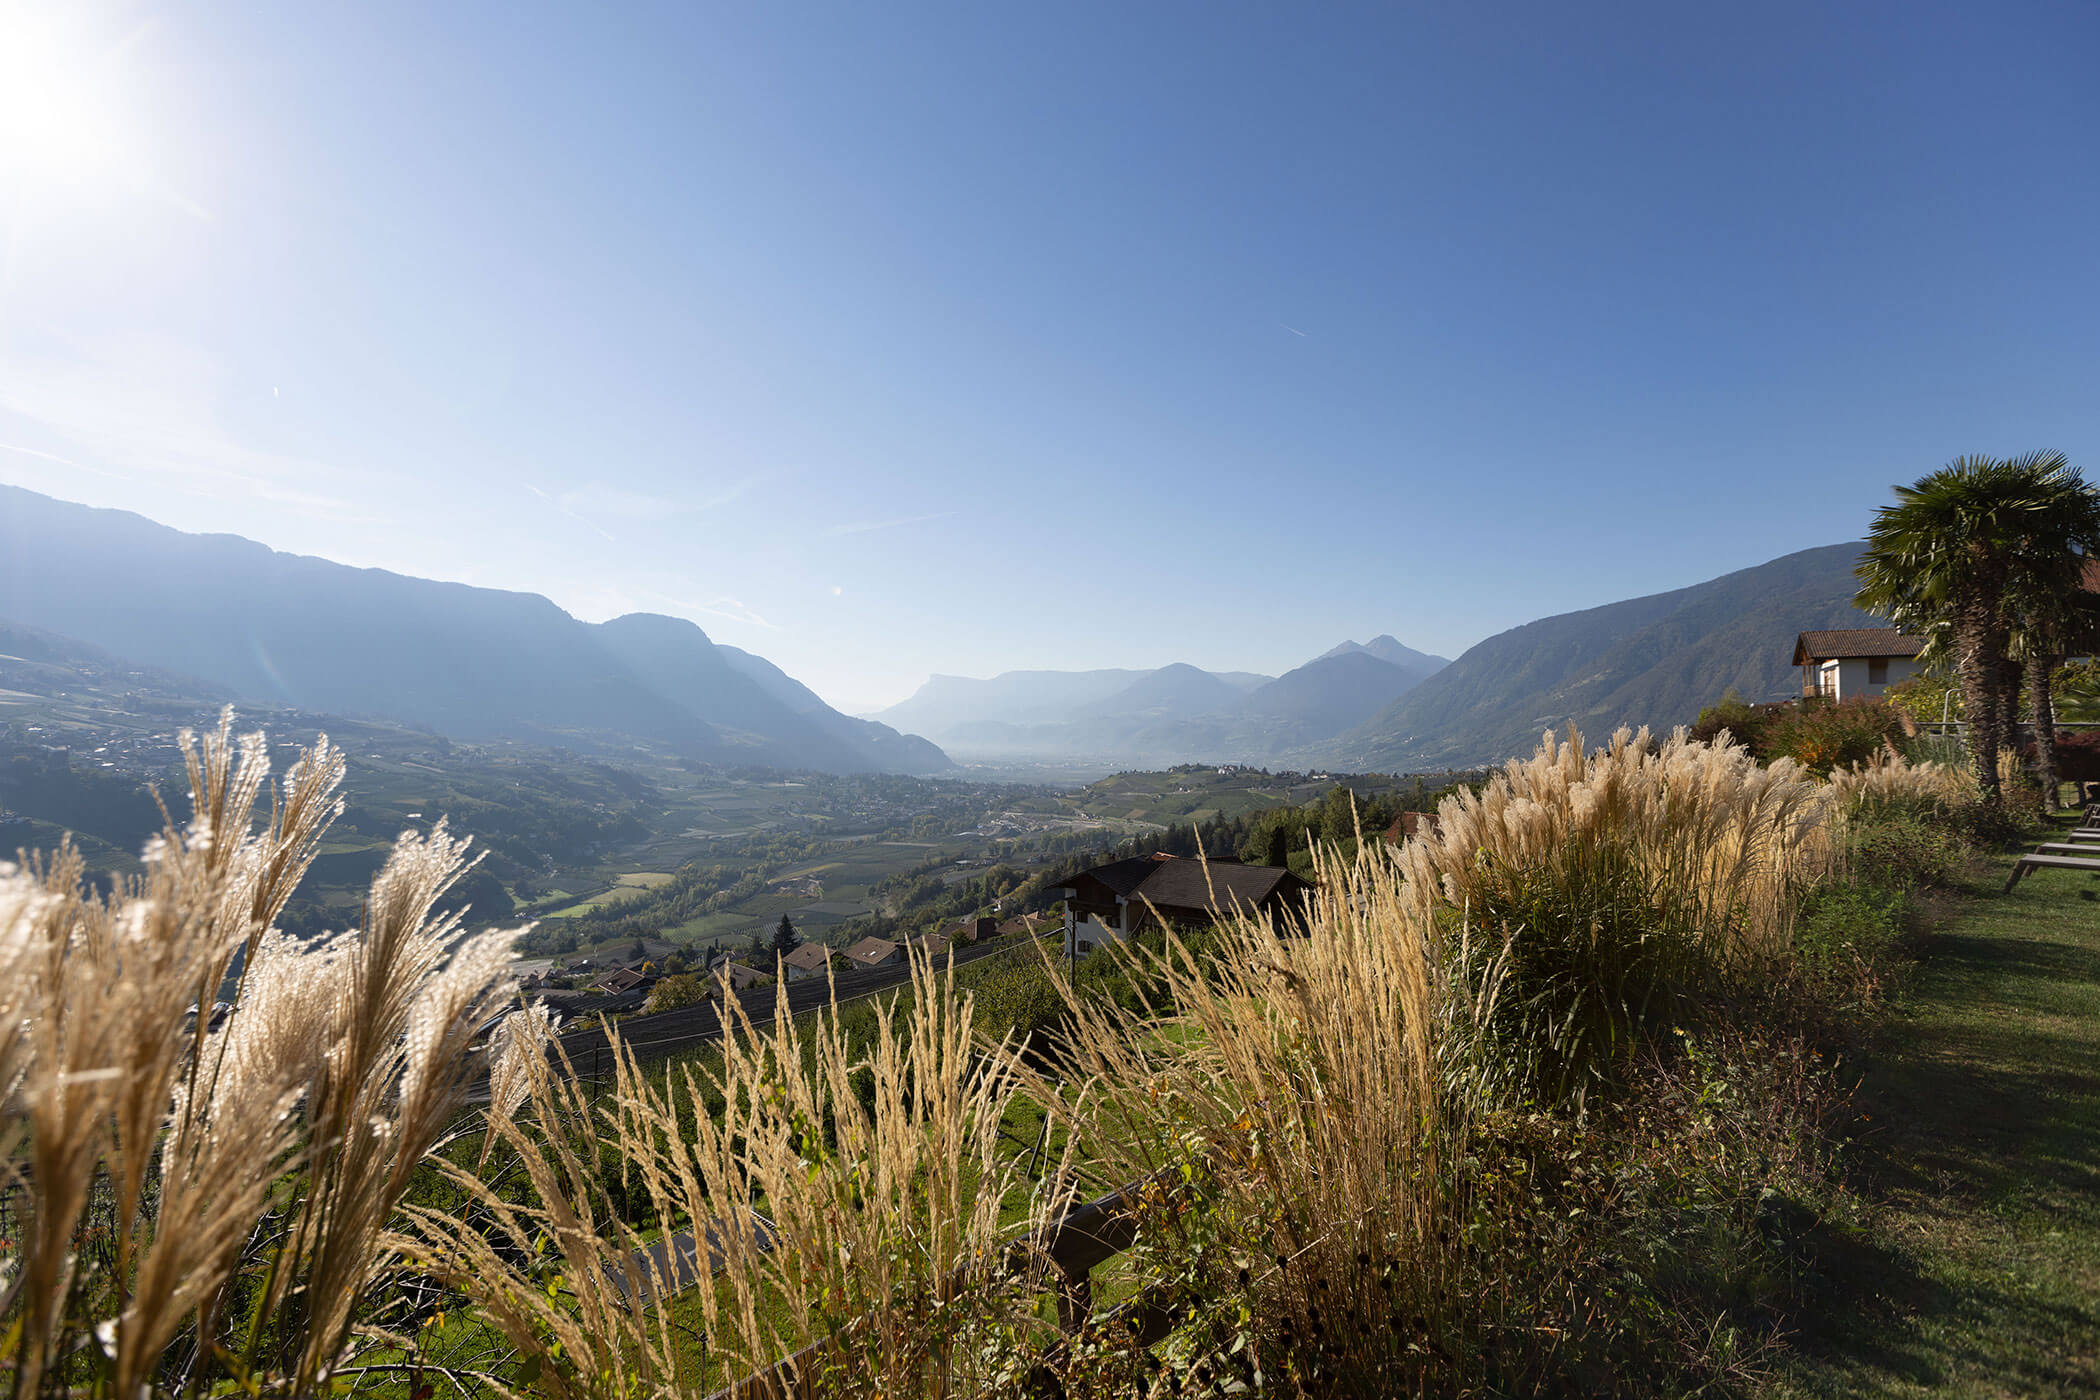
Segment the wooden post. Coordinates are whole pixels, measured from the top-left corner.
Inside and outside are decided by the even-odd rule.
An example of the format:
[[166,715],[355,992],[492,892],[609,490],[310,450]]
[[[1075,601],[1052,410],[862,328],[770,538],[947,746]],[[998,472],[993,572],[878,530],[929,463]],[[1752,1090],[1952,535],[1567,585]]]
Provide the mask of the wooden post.
[[1061,1270],[1063,1282],[1058,1292],[1057,1303],[1060,1330],[1068,1336],[1076,1333],[1083,1327],[1091,1313],[1091,1293],[1090,1270],[1083,1270],[1076,1273]]

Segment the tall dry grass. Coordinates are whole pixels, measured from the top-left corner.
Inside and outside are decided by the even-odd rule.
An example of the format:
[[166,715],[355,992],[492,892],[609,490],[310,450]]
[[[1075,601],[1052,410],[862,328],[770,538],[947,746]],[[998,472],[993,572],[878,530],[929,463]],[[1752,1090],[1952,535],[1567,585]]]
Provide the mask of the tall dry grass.
[[1724,732],[1711,742],[1693,741],[1681,728],[1666,739],[1621,729],[1604,748],[1588,751],[1572,728],[1565,740],[1547,734],[1532,757],[1512,761],[1475,791],[1461,790],[1441,803],[1436,828],[1401,846],[1395,857],[1421,922],[1460,930],[1447,964],[1459,970],[1478,964],[1480,939],[1497,954],[1496,1013],[1479,1024],[1491,1043],[1479,1057],[1514,1089],[1552,1100],[1579,1099],[1623,1070],[1655,1029],[1690,1015],[1717,990],[1746,984],[1790,957],[1795,913],[1804,894],[1836,869],[1839,858],[1828,827],[1829,792],[1806,769],[1784,757],[1764,767]]
[[390,1263],[378,1235],[414,1167],[439,1140],[470,1070],[467,1039],[509,996],[503,973],[514,933],[461,936],[458,916],[433,917],[433,905],[466,868],[464,842],[405,834],[374,882],[362,928],[303,947],[271,929],[340,806],[343,756],[323,739],[287,771],[260,826],[252,813],[269,780],[263,736],[234,737],[230,709],[214,734],[183,736],[193,814],[148,844],[144,874],[99,897],[84,886],[82,861],[72,850],[0,867],[0,1015],[18,1031],[0,1051],[0,1191],[19,1232],[0,1283],[0,1344],[16,1396],[106,1388],[122,1396],[203,1384],[215,1370],[306,1395],[324,1386],[348,1345],[360,1298]]
[[1862,763],[1832,771],[1829,782],[1829,792],[1834,811],[1841,821],[1893,811],[1928,811],[1945,816],[1980,800],[1973,772],[1965,766],[1934,761],[1911,762],[1891,746]]
[[[478,1235],[449,1212],[411,1211],[421,1257],[481,1308],[525,1357],[539,1392],[568,1396],[690,1393],[699,1383],[766,1374],[756,1393],[941,1396],[996,1393],[1017,1380],[1016,1367],[1055,1331],[1037,1315],[1042,1262],[1016,1248],[1060,1202],[1001,1141],[1000,1128],[1024,1081],[1017,1046],[976,1037],[970,996],[916,954],[901,999],[880,1004],[872,1036],[856,1051],[835,1005],[805,1027],[780,1002],[771,1025],[754,1024],[728,992],[719,1067],[686,1065],[655,1079],[616,1041],[617,1082],[594,1114],[568,1079],[550,1068],[531,1079],[519,1123],[497,1122],[494,1132],[526,1164],[535,1202],[514,1207],[467,1168],[452,1168],[454,1182],[501,1227]],[[593,1168],[610,1159],[640,1184],[658,1238],[671,1240],[683,1264],[644,1248],[644,1233],[591,1209]],[[706,1350],[697,1363],[656,1298],[694,1283]],[[538,1280],[550,1268],[561,1282],[552,1290]]]
[[[1454,1026],[1482,1009],[1455,1002],[1476,990],[1453,981],[1417,902],[1391,865],[1370,859],[1344,863],[1317,852],[1319,885],[1302,915],[1234,917],[1220,926],[1201,953],[1170,932],[1161,949],[1127,948],[1137,985],[1158,989],[1135,1010],[1087,997],[1059,977],[1070,1017],[1060,1064],[1034,1079],[1032,1095],[1068,1101],[1079,1155],[1103,1180],[1151,1182],[1135,1260],[1160,1285],[1155,1302],[1185,1319],[1166,1349],[1167,1372],[1146,1382],[1174,1394],[1182,1384],[1255,1382],[1264,1356],[1332,1353],[1333,1365],[1406,1391],[1467,1331],[1453,1234],[1458,1215],[1446,1168],[1463,1150],[1470,1109]],[[1069,1383],[1110,1393],[1141,1378],[1109,1371]]]
[[1476,792],[1463,790],[1440,803],[1436,829],[1405,844],[1397,859],[1424,913],[1475,906],[1509,875],[1577,883],[1584,868],[1624,868],[1660,917],[1686,931],[1709,958],[1737,966],[1783,956],[1799,894],[1829,870],[1825,791],[1812,775],[1788,758],[1765,767],[1724,733],[1710,743],[1691,740],[1682,728],[1659,742],[1645,729],[1616,731],[1607,747],[1587,752],[1575,730],[1560,740],[1548,732],[1531,758],[1511,761]]
[[[92,899],[71,852],[0,874],[0,1012],[26,1033],[0,1048],[0,1187],[23,1228],[0,1298],[18,1395],[100,1384],[128,1396],[224,1381],[304,1396],[344,1382],[358,1346],[415,1346],[377,1331],[388,1284],[410,1276],[454,1289],[511,1355],[490,1392],[584,1397],[679,1396],[757,1372],[760,1393],[1005,1394],[1052,1358],[1069,1393],[1166,1392],[1239,1382],[1328,1393],[1454,1386],[1522,1304],[1484,1277],[1500,1229],[1482,1171],[1486,1124],[1526,1119],[1525,1096],[1564,1090],[1580,1057],[1614,1055],[1654,1002],[1785,959],[1796,902],[1834,867],[1831,819],[1869,802],[1919,800],[1945,778],[1892,759],[1818,783],[1788,761],[1761,769],[1739,746],[1621,732],[1595,753],[1570,734],[1441,805],[1438,827],[1387,857],[1316,854],[1318,886],[1299,915],[1230,918],[1201,941],[1128,948],[1136,1006],[1090,995],[1044,964],[1065,1011],[1047,1056],[981,1034],[971,997],[925,959],[858,1040],[838,1011],[756,1025],[729,995],[720,1059],[656,1073],[619,1049],[613,1089],[594,1103],[567,1070],[545,1014],[511,1015],[492,1034],[480,1157],[447,1159],[476,1029],[500,1009],[510,934],[466,936],[434,907],[467,863],[463,840],[404,836],[372,888],[360,929],[304,948],[269,929],[335,809],[343,762],[325,743],[285,776],[267,824],[249,829],[267,774],[260,740],[233,741],[229,721],[193,748],[194,819],[154,844],[144,879]],[[1176,1323],[1159,1355],[1096,1337],[1056,1346],[1040,1234],[1082,1192],[1143,1182],[1131,1273]],[[1001,1127],[1023,1105],[1046,1113],[1052,1163],[1035,1173]],[[410,1178],[434,1165],[466,1201],[458,1210],[407,1202]]]

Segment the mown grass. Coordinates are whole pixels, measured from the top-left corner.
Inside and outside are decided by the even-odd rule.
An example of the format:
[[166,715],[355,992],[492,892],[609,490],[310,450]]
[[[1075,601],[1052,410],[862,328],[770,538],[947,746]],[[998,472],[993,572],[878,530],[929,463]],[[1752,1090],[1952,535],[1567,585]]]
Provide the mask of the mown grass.
[[1858,1088],[1860,1117],[1850,1149],[1860,1213],[1825,1230],[1814,1248],[1820,1288],[1798,1320],[1794,1360],[1777,1376],[1772,1393],[1791,1396],[2087,1396],[2100,1393],[2100,876],[2045,870],[2002,897],[2009,857],[1991,861],[1949,902],[1919,947],[1921,960]]

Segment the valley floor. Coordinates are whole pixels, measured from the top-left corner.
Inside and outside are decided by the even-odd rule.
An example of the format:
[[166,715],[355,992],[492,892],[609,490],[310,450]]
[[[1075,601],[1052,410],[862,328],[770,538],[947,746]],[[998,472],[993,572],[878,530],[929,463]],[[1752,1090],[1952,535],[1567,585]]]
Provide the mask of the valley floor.
[[1814,1271],[1826,1282],[1797,1324],[1796,1351],[1772,1389],[1781,1396],[2088,1396],[2100,1394],[2100,877],[2070,871],[2041,871],[2008,897],[1997,894],[2009,864],[1999,859],[1924,940],[1921,963],[1864,1076],[1850,1170],[1867,1205],[1821,1234]]

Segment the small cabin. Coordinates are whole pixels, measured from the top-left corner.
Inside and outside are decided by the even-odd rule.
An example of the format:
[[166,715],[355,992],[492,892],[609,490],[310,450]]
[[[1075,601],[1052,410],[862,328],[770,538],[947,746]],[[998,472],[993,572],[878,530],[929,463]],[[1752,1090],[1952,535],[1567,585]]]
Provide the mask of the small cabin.
[[894,941],[869,936],[857,942],[845,951],[844,956],[858,968],[875,968],[903,962],[905,955],[902,945]]
[[1833,702],[1882,695],[1888,686],[1920,673],[1917,657],[1925,645],[1924,639],[1889,629],[1838,629],[1800,632],[1792,663],[1801,668],[1801,693],[1804,698],[1819,697]]
[[787,980],[793,982],[809,977],[824,975],[830,967],[834,951],[821,943],[804,942],[781,957]]

